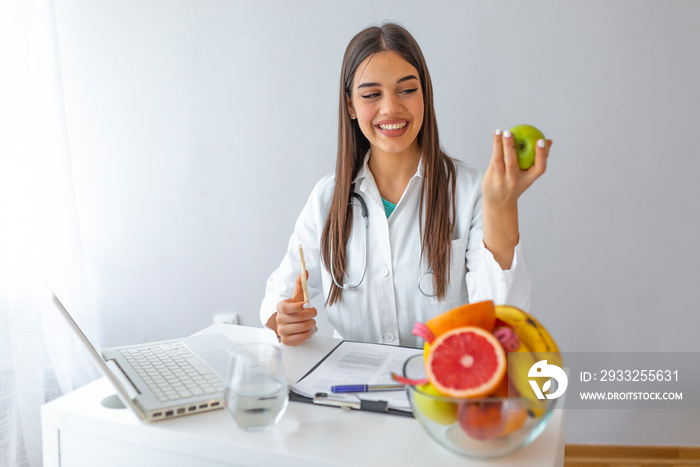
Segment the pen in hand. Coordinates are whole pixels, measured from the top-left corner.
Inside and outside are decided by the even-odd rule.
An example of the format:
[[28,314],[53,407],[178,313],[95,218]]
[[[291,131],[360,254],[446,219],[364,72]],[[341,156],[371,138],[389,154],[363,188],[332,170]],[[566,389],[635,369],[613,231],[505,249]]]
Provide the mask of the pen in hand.
[[[302,269],[301,274],[301,281],[304,300],[304,308],[309,308],[310,306],[308,291],[307,280],[307,274],[302,246],[303,245],[299,244],[299,250]],[[312,330],[311,336],[313,336],[319,329],[315,326]]]
[[305,303],[309,303],[309,300],[307,284],[307,274],[302,246],[303,245],[299,244],[299,250],[302,268],[301,279],[302,286],[304,298]]
[[361,384],[357,385],[339,385],[331,387],[331,393],[342,393],[365,392],[394,391],[403,390],[405,386],[401,384],[384,384],[374,385]]

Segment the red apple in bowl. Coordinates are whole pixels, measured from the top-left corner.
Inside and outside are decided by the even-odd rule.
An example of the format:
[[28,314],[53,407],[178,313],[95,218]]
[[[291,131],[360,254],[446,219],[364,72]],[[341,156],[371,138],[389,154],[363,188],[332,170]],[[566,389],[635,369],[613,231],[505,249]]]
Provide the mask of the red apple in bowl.
[[488,402],[478,402],[466,402],[460,405],[458,415],[460,425],[463,431],[471,438],[484,441],[495,438],[502,433],[506,425],[506,418],[503,413],[502,408],[502,404],[500,401]]

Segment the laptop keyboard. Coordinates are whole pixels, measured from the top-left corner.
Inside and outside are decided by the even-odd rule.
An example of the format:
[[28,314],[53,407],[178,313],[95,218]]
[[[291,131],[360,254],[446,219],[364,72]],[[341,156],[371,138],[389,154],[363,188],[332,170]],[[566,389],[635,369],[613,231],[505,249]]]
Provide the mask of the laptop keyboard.
[[173,343],[146,347],[125,349],[120,352],[132,366],[161,402],[173,401],[186,398],[208,394],[214,394],[224,390],[224,385],[220,377],[206,366],[201,360],[180,343]]

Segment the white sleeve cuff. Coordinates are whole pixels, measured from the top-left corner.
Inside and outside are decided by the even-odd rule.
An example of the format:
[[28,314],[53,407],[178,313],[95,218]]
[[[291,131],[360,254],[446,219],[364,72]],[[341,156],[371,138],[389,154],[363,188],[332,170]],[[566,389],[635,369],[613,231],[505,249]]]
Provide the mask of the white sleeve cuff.
[[486,300],[493,300],[496,305],[505,304],[528,310],[530,306],[531,277],[525,261],[523,249],[520,242],[515,246],[512,264],[509,270],[503,270],[496,260],[491,252],[487,249],[482,240],[478,254],[474,257],[476,264],[468,265],[467,282],[471,303]]

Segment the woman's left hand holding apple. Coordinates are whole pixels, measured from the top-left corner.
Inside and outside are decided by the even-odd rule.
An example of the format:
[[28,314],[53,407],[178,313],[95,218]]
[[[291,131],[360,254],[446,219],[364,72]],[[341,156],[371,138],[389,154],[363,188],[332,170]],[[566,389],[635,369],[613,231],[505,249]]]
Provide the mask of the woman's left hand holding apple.
[[552,144],[552,140],[548,140],[541,146],[536,144],[535,160],[534,165],[527,170],[522,170],[519,166],[513,135],[508,130],[502,133],[498,129],[494,134],[492,156],[482,182],[483,230],[483,237],[485,246],[492,254],[503,270],[510,269],[514,254],[514,249],[519,241],[517,200],[545,171],[549,150]]

